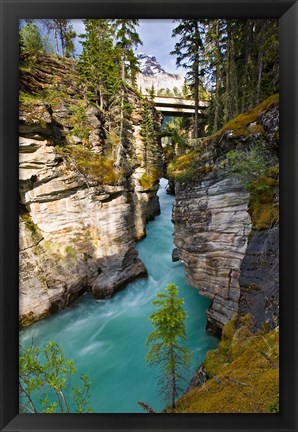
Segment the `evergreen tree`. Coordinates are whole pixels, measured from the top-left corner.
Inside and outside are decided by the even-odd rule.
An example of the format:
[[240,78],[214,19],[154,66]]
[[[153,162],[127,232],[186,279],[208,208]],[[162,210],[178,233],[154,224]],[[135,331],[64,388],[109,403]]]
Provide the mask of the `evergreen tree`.
[[53,36],[55,41],[55,52],[58,57],[60,53],[60,47],[62,56],[70,57],[74,55],[74,44],[73,39],[77,36],[73,29],[70,19],[48,19],[42,20],[45,28],[48,33],[53,32]]
[[137,74],[140,70],[138,64],[138,60],[134,52],[134,48],[137,48],[138,45],[142,45],[142,43],[135,27],[139,25],[138,19],[115,19],[112,23],[113,28],[115,32],[115,36],[117,44],[121,51],[122,73],[121,72],[123,83],[128,79],[130,80],[133,86],[135,86]]
[[64,56],[67,57],[74,57],[75,53],[75,49],[74,40],[77,35],[76,34],[71,23],[69,23],[66,28],[66,30],[64,34],[64,44],[65,42],[64,49]]
[[172,55],[176,55],[176,63],[178,67],[181,66],[187,69],[187,79],[194,92],[195,106],[194,131],[194,138],[198,138],[198,121],[199,101],[200,65],[200,54],[203,47],[202,36],[203,28],[200,24],[199,20],[175,20],[179,22],[178,26],[172,31],[172,36],[180,36],[180,40],[175,45],[175,50],[171,52]]
[[58,57],[59,55],[59,37],[58,20],[56,19],[47,19],[43,20],[44,29],[46,29],[47,33],[49,33],[53,32],[53,35],[55,43],[55,53]]
[[145,148],[145,154],[144,160],[146,167],[146,172],[147,176],[153,173],[155,165],[156,157],[158,149],[157,150],[156,136],[156,132],[154,126],[153,107],[152,102],[145,101],[143,105],[143,109],[141,127],[140,133],[143,139]]
[[113,32],[109,20],[101,19],[87,19],[82,21],[84,21],[86,33],[79,36],[82,40],[83,50],[78,63],[79,72],[86,86],[90,100],[94,101],[103,109],[110,110],[116,96],[121,86],[120,53],[119,49],[113,46]]
[[150,317],[150,319],[154,327],[154,331],[148,336],[147,343],[150,347],[146,360],[149,365],[157,365],[161,366],[161,376],[159,382],[160,392],[164,397],[167,403],[170,402],[172,408],[175,409],[176,399],[182,389],[181,382],[183,379],[183,372],[188,370],[189,363],[191,358],[189,350],[185,348],[182,344],[186,339],[185,320],[187,316],[183,306],[184,300],[178,297],[178,288],[173,284],[168,284],[164,292],[160,292],[152,303],[158,308]]
[[44,49],[41,35],[37,25],[35,23],[35,19],[29,19],[25,20],[26,24],[20,31],[19,35],[20,45],[20,50],[28,53],[32,55],[37,54]]
[[153,102],[156,94],[154,85],[152,82],[152,85],[149,91],[149,99],[152,103]]
[[188,98],[190,95],[190,90],[186,79],[184,79],[182,90],[182,94],[184,98]]
[[204,20],[205,34],[203,48],[201,52],[201,67],[206,71],[205,82],[211,93],[211,97],[208,114],[209,131],[214,133],[228,121],[239,113],[250,109],[264,99],[274,93],[278,92],[279,75],[278,70],[279,65],[278,54],[278,21],[273,19],[211,19]]
[[120,166],[127,136],[129,133],[129,124],[128,117],[131,111],[131,107],[128,99],[126,86],[127,84],[127,80],[130,80],[133,87],[136,87],[136,76],[139,71],[138,64],[138,60],[134,53],[134,49],[140,44],[142,43],[135,28],[138,24],[138,19],[116,19],[112,21],[112,28],[115,32],[116,46],[121,58],[120,65],[121,63],[121,77],[122,81],[120,91],[120,100],[119,107],[120,105],[119,128],[119,144],[117,149],[115,165],[116,167]]

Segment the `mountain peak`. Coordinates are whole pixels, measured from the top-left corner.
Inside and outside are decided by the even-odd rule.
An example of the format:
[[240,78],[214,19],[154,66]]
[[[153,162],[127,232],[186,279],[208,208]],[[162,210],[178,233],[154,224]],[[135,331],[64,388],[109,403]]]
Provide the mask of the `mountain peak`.
[[156,92],[160,95],[164,94],[168,95],[172,94],[177,94],[181,93],[184,81],[184,76],[177,74],[173,74],[165,71],[157,60],[155,56],[146,54],[141,52],[137,54],[137,56],[141,72],[138,76],[138,85],[142,90],[143,94],[148,94],[153,85]]
[[149,77],[154,77],[163,74],[168,74],[161,66],[159,62],[157,60],[155,56],[149,55],[142,53],[138,53],[137,56],[142,74]]

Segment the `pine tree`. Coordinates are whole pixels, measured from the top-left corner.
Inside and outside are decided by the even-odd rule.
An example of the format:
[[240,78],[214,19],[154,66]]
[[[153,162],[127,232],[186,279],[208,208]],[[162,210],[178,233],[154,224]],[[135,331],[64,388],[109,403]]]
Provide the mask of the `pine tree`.
[[109,20],[101,19],[84,19],[85,29],[85,34],[81,35],[83,50],[78,63],[79,72],[87,88],[89,98],[97,103],[101,109],[105,109],[109,111],[113,103],[113,99],[118,92],[121,85],[120,64],[120,54],[119,49],[113,46],[113,34]]
[[152,84],[152,85],[150,89],[149,90],[149,98],[150,102],[153,102],[156,95],[155,87],[153,83]]
[[75,49],[74,40],[77,35],[76,34],[70,21],[67,26],[65,30],[64,37],[64,56],[67,57],[74,57],[75,53]]
[[138,60],[134,52],[134,48],[137,48],[138,45],[142,45],[142,42],[136,30],[136,26],[140,25],[138,19],[116,19],[112,21],[112,26],[115,32],[115,36],[117,44],[121,51],[122,71],[122,79],[124,83],[128,79],[130,80],[132,85],[135,86],[137,73],[141,71],[138,66]]
[[44,49],[41,35],[37,25],[35,23],[35,19],[29,19],[25,20],[26,24],[20,31],[19,36],[20,34],[20,50],[28,53],[32,55],[37,54]]
[[205,32],[204,43],[201,51],[200,68],[206,70],[205,81],[211,93],[211,98],[208,113],[208,125],[209,131],[214,133],[239,113],[250,109],[262,100],[278,91],[279,74],[278,69],[278,21],[273,19],[210,19],[204,20]]
[[154,326],[154,331],[148,336],[147,343],[150,347],[148,354],[146,359],[149,365],[157,365],[161,366],[161,374],[159,382],[160,392],[168,404],[169,402],[174,410],[176,403],[176,399],[182,389],[181,382],[184,378],[184,372],[188,370],[191,357],[189,350],[184,347],[182,343],[186,340],[185,320],[187,315],[183,307],[184,300],[178,297],[178,289],[175,284],[168,284],[164,292],[160,292],[152,303],[158,308],[149,318]]
[[144,160],[146,168],[146,172],[147,176],[153,173],[155,164],[156,156],[158,149],[157,150],[156,134],[154,126],[153,107],[152,102],[147,102],[145,101],[143,105],[143,112],[142,117],[141,128],[140,133],[143,139],[145,150]]
[[199,101],[200,65],[200,54],[203,48],[202,35],[203,28],[200,25],[199,20],[175,20],[179,22],[178,26],[172,31],[172,36],[180,36],[180,41],[175,44],[175,50],[171,52],[172,55],[176,55],[176,63],[178,67],[181,66],[188,70],[186,77],[190,85],[194,91],[195,107],[194,130],[194,138],[198,138],[198,121]]
[[70,57],[74,56],[75,49],[73,40],[77,36],[74,30],[70,19],[46,19],[42,21],[43,25],[47,32],[48,33],[52,33],[55,41],[55,53],[58,57],[61,51],[62,56]]
[[126,86],[129,79],[134,88],[136,85],[136,76],[139,71],[138,64],[138,60],[134,53],[133,49],[142,43],[135,28],[138,24],[138,19],[116,19],[111,21],[114,32],[115,32],[116,46],[120,55],[121,61],[121,77],[122,81],[120,91],[120,104],[119,137],[119,144],[117,149],[115,166],[119,168],[123,156],[126,137],[129,132],[125,126],[130,124],[127,121],[127,117],[131,109],[128,99]]

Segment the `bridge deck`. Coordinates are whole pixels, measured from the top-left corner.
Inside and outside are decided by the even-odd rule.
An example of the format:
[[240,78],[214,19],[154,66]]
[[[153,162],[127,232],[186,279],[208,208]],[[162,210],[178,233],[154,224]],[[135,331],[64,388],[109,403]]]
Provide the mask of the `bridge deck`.
[[[171,116],[179,116],[183,115],[187,116],[194,115],[195,111],[195,103],[194,99],[179,98],[169,97],[160,97],[158,96],[154,98],[154,102],[155,108],[159,111],[164,115]],[[199,103],[199,115],[203,116],[205,113],[204,112],[208,106],[208,101],[201,100]]]

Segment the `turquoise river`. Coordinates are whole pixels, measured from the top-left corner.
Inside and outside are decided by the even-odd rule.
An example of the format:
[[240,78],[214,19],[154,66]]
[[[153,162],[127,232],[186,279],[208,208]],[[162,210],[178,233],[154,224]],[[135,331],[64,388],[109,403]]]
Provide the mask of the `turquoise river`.
[[166,193],[166,180],[161,179],[159,193],[161,214],[147,225],[147,237],[137,243],[137,250],[148,271],[149,277],[145,279],[140,279],[129,284],[111,299],[105,300],[96,300],[87,292],[73,306],[20,331],[20,344],[25,347],[33,343],[42,347],[48,340],[54,340],[60,344],[66,357],[74,359],[79,373],[87,373],[92,383],[90,404],[95,413],[144,413],[136,401],[143,401],[157,411],[162,411],[164,402],[158,391],[157,383],[158,377],[158,370],[147,365],[145,359],[147,351],[146,340],[153,328],[148,318],[154,310],[152,301],[157,293],[165,288],[167,283],[174,283],[179,286],[180,294],[185,300],[185,306],[188,316],[186,323],[188,339],[186,345],[193,353],[193,358],[187,379],[190,380],[195,370],[204,359],[207,351],[216,347],[218,342],[216,338],[206,334],[206,310],[210,304],[209,300],[201,296],[198,291],[186,284],[183,265],[179,262],[173,263],[171,257],[173,246],[173,226],[171,220],[174,197]]

